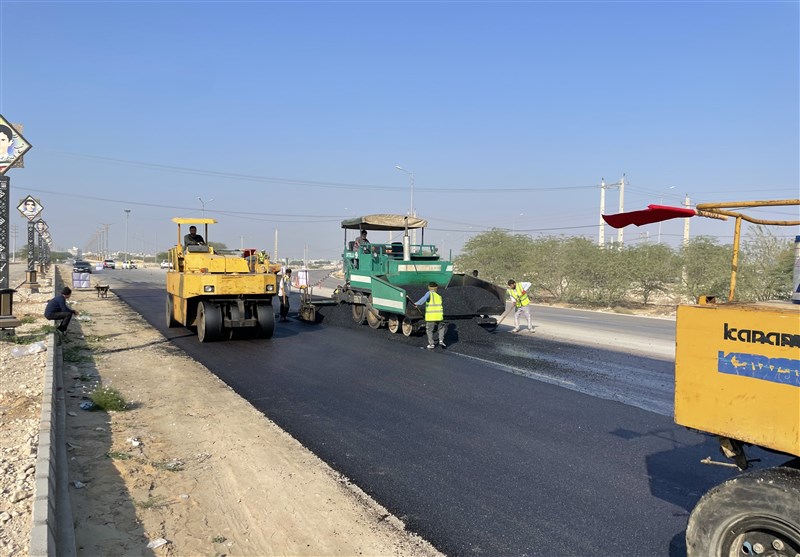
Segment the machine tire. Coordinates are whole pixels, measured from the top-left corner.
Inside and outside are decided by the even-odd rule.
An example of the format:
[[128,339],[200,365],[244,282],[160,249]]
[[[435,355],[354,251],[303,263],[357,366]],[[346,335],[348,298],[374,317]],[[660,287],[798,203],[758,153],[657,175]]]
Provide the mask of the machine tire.
[[365,306],[357,304],[351,304],[351,310],[352,318],[357,325],[363,324],[365,320],[367,311]]
[[399,332],[401,328],[401,321],[399,316],[395,315],[390,315],[387,320],[387,325],[390,332],[394,334]]
[[376,309],[370,304],[366,306],[366,319],[368,324],[370,328],[375,329],[380,328],[384,321],[380,314],[379,310]]
[[174,317],[174,302],[173,298],[171,294],[167,294],[166,301],[166,322],[167,328],[174,328],[180,326],[180,324]]
[[275,324],[274,310],[271,304],[261,303],[263,304],[257,304],[256,308],[257,320],[258,321],[257,334],[258,338],[270,338],[273,336]]
[[201,343],[219,340],[222,336],[222,315],[220,307],[213,303],[207,302],[200,302],[198,306],[197,329],[198,338]]
[[404,318],[401,325],[402,329],[403,336],[409,337],[413,334],[414,330],[413,320],[412,322],[410,318]]
[[774,540],[780,540],[783,550],[772,555],[795,557],[800,551],[800,470],[787,467],[776,467],[742,474],[714,487],[701,498],[689,517],[686,533],[687,557],[727,557],[747,554],[747,548],[759,543],[772,550]]

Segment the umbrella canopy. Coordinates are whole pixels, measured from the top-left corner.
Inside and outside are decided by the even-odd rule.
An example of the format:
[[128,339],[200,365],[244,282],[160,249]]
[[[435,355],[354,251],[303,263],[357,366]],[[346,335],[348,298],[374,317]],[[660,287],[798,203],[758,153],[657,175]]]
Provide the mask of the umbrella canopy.
[[427,221],[414,217],[403,215],[381,214],[373,214],[345,220],[341,222],[341,227],[345,229],[370,230],[376,230],[399,231],[407,229],[415,229],[427,227]]

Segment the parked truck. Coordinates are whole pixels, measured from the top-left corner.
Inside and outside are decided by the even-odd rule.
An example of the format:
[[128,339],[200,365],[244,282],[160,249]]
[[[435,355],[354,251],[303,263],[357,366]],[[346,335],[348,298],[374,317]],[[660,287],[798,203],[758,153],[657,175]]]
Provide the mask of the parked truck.
[[[650,205],[647,210],[604,217],[612,226],[641,225],[671,218],[698,216],[736,219],[730,289],[725,304],[711,296],[702,296],[696,304],[683,304],[678,307],[676,322],[675,395],[675,423],[717,436],[721,451],[742,473],[713,488],[702,497],[691,513],[687,524],[686,541],[688,557],[728,557],[754,555],[777,557],[800,557],[800,305],[788,300],[748,303],[734,301],[742,220],[757,224],[799,226],[800,221],[773,221],[755,218],[743,213],[743,209],[767,206],[800,206],[800,199],[702,204],[693,209]],[[782,466],[753,470],[745,450],[750,446],[758,446],[787,458]],[[721,464],[707,459],[708,464]]]

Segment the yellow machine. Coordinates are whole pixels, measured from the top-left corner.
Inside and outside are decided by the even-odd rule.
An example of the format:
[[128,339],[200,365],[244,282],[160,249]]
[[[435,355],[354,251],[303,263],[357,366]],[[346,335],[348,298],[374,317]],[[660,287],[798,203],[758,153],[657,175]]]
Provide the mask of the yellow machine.
[[169,250],[170,268],[167,272],[166,322],[168,327],[186,326],[196,328],[200,343],[234,337],[237,330],[261,338],[270,338],[274,331],[274,313],[271,300],[277,293],[277,278],[268,261],[259,262],[255,257],[246,257],[241,253],[227,253],[217,252],[206,244],[185,246],[180,225],[204,225],[203,240],[208,241],[208,225],[217,223],[214,219],[173,218],[178,227],[178,243]]
[[[743,220],[766,225],[800,225],[800,221],[768,221],[753,218],[740,212],[744,208],[767,206],[800,206],[800,200],[705,204],[697,206],[696,215],[724,219],[730,217],[736,218],[731,284],[727,303],[718,303],[711,297],[701,297],[697,305],[680,305],[676,313],[675,423],[718,436],[721,452],[736,464],[704,462],[734,466],[743,471],[750,467],[744,448],[752,444],[786,456],[787,462],[781,466],[742,473],[715,487],[703,496],[692,512],[687,525],[686,540],[688,557],[728,557],[748,555],[779,557],[800,557],[800,382],[800,305],[785,301],[750,303],[734,302],[741,224]],[[651,221],[652,214],[640,210],[638,217],[617,216],[621,225]],[[667,207],[651,206],[651,210],[667,212]]]

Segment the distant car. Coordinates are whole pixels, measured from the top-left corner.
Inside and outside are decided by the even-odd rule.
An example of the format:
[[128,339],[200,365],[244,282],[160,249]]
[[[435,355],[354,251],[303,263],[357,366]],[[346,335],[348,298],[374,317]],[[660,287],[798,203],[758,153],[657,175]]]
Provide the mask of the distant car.
[[88,261],[80,260],[76,260],[73,266],[73,272],[82,273],[92,273],[92,265]]
[[137,267],[134,261],[123,261],[122,266],[123,269],[136,269]]
[[111,269],[115,269],[116,268],[116,264],[114,260],[112,259],[105,259],[103,263],[103,268]]
[[172,269],[173,267],[172,263],[166,260],[163,260],[160,264],[160,268],[163,269]]

